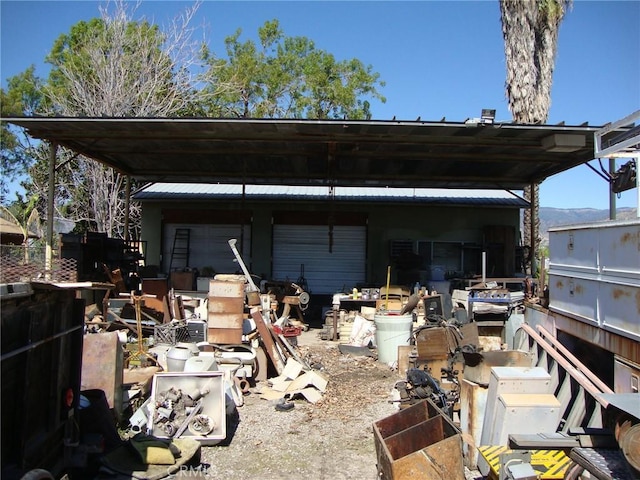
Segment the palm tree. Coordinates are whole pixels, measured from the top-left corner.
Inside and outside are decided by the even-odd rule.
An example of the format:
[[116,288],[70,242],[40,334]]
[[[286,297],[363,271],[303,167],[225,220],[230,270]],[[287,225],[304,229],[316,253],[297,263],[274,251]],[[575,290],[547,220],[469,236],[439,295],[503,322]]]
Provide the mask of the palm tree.
[[[500,0],[502,30],[505,44],[506,74],[505,86],[509,109],[515,122],[527,124],[542,124],[547,121],[551,100],[552,78],[555,64],[559,26],[566,12],[571,6],[573,0]],[[532,202],[531,209],[524,212],[524,233],[525,243],[531,242],[526,268],[534,273],[535,248],[539,240],[539,184],[525,188],[524,198]]]

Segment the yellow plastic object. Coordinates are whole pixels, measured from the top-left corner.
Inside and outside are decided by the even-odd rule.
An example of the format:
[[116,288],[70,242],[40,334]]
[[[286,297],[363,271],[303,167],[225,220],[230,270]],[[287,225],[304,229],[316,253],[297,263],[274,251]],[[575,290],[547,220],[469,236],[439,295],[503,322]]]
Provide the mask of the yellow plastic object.
[[[531,454],[531,465],[539,474],[540,480],[563,479],[571,461],[569,457],[561,450],[528,450]],[[505,446],[480,446],[478,449],[480,453],[488,463],[490,467],[490,471],[488,477],[496,480],[500,478],[499,472],[501,467],[500,460],[500,455],[506,453],[511,453],[513,450]]]

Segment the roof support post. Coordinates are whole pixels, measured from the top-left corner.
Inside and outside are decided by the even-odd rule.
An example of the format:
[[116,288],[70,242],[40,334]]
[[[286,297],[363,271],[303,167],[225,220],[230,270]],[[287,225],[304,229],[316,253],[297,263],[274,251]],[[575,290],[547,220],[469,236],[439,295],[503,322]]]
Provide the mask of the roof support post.
[[530,260],[531,275],[535,278],[536,272],[536,256],[538,249],[538,240],[537,236],[538,228],[536,228],[538,220],[538,213],[536,207],[538,202],[537,195],[536,183],[531,183],[530,188],[530,221],[531,225],[530,232],[531,237],[530,242],[531,247]]
[[129,233],[130,217],[130,208],[131,186],[131,179],[130,175],[126,175],[125,194],[125,212],[124,235],[124,239],[127,243],[130,239]]
[[[609,187],[609,220],[615,220],[617,215],[616,208],[616,193],[613,192],[612,187],[612,177],[611,175],[608,183]],[[612,176],[616,172],[616,168],[615,157],[609,157],[609,172]]]
[[45,278],[50,279],[51,277],[53,264],[53,252],[52,248],[53,242],[54,205],[55,195],[55,187],[56,181],[55,166],[58,146],[56,142],[50,142],[49,157],[49,167],[48,171],[49,177],[48,191],[47,208],[47,229],[46,236],[45,269]]

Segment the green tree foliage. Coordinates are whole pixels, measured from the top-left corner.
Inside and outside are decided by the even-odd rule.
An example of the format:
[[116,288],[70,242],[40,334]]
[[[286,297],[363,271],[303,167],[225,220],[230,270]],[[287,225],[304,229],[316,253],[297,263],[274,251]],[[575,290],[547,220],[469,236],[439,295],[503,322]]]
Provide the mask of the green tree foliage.
[[[0,188],[0,198],[2,205],[8,202],[9,184],[26,175],[30,166],[33,162],[33,158],[30,153],[32,147],[21,129],[11,126],[6,122],[0,122],[0,147],[1,163]],[[31,115],[38,112],[43,101],[41,80],[35,76],[35,69],[32,65],[22,73],[8,79],[7,84],[7,90],[0,89],[0,105],[2,118],[14,116]]]
[[[56,40],[46,60],[52,66],[48,78],[44,82],[36,77],[32,68],[9,83],[8,92],[2,92],[2,116],[35,114],[80,117],[163,117],[200,116],[242,118],[336,118],[371,119],[370,98],[386,101],[377,89],[385,85],[372,68],[355,59],[341,61],[315,46],[307,37],[286,37],[275,20],[265,23],[259,30],[259,44],[252,41],[240,42],[240,29],[225,40],[225,57],[218,56],[205,45],[191,40],[194,29],[189,26],[198,5],[175,19],[170,27],[163,29],[144,20],[133,20],[127,2],[115,1],[112,12],[101,8],[102,17],[79,22]],[[59,148],[56,169],[56,214],[115,236],[124,236],[124,178],[118,173],[96,162]],[[20,152],[17,148],[17,137],[2,135],[3,182],[6,172],[22,172],[28,167],[28,179],[24,184],[29,202],[20,199],[15,205],[37,205],[44,219],[43,199],[47,197],[49,155],[47,145],[37,143]],[[132,225],[139,217],[139,205],[132,204]],[[197,76],[198,67],[205,67],[202,76]]]
[[204,76],[207,102],[204,106],[204,111],[208,116],[242,118],[336,118],[371,119],[369,97],[385,102],[385,98],[376,89],[384,86],[377,73],[357,59],[338,61],[332,54],[316,48],[314,42],[305,37],[286,37],[276,20],[266,22],[258,31],[259,45],[251,40],[240,42],[241,29],[225,39],[226,58],[216,56],[208,48],[204,48],[202,56],[208,68]]

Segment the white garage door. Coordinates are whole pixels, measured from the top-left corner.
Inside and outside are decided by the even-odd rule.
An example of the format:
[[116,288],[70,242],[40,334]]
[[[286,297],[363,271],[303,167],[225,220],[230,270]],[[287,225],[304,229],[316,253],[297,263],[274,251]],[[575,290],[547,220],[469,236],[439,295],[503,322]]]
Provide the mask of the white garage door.
[[[167,224],[164,226],[163,261],[164,272],[168,272],[174,242],[174,238],[176,229],[189,229],[190,233],[189,252],[189,267],[202,271],[203,267],[212,267],[216,273],[242,273],[241,268],[235,260],[235,256],[228,243],[229,239],[235,238],[238,242],[237,247],[245,264],[249,267],[251,260],[250,252],[251,238],[251,229],[249,225],[244,225],[244,248],[240,249],[241,225],[193,224]],[[184,262],[178,263],[174,260],[174,265],[184,266]]]
[[366,251],[366,226],[333,226],[333,250],[329,253],[329,228],[325,225],[275,225],[273,232],[273,276],[275,280],[287,280],[296,282],[303,272],[310,292],[318,294],[331,294],[342,291],[348,291],[365,280]]

